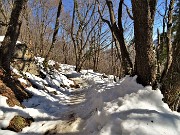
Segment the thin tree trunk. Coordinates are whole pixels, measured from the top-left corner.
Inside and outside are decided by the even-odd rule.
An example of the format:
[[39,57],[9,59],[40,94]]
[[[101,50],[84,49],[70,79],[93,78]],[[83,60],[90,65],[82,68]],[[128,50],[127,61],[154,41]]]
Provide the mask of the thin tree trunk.
[[20,17],[20,15],[24,5],[26,4],[28,0],[15,0],[11,14],[10,20],[7,31],[5,35],[5,37],[0,48],[0,66],[5,70],[7,74],[10,74],[10,64],[16,43],[17,40],[20,32],[21,23],[19,19]]
[[167,61],[165,65],[165,67],[162,74],[161,81],[162,81],[164,77],[167,73],[171,65],[172,61],[172,24],[173,14],[174,4],[175,0],[171,0],[169,6],[168,15],[167,30]]
[[159,80],[160,79],[161,71],[160,56],[160,50],[161,46],[160,48],[161,43],[160,36],[159,29],[157,29],[157,33],[158,37],[157,36],[158,40],[158,45],[156,49],[157,63],[157,80]]
[[60,15],[62,7],[62,0],[59,0],[59,3],[57,13],[55,26],[52,40],[52,43],[48,52],[45,58],[45,62],[49,59],[51,52],[52,54],[52,48],[53,50],[56,41],[59,28],[59,23]]
[[178,42],[176,44],[177,47],[176,48],[174,51],[172,63],[168,72],[163,80],[162,85],[162,86],[161,90],[164,96],[164,100],[169,106],[173,111],[177,111],[180,112],[180,40],[178,40]]

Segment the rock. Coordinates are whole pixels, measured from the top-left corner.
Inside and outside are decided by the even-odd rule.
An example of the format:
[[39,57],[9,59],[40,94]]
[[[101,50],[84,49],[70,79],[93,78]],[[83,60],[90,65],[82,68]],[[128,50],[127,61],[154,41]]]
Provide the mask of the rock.
[[44,72],[40,71],[39,74],[40,78],[45,79],[46,78],[46,74]]
[[80,130],[81,127],[79,126],[82,125],[84,122],[84,120],[78,117],[75,117],[73,113],[73,115],[72,118],[69,118],[69,121],[64,121],[59,124],[57,124],[54,128],[47,131],[44,135],[85,135],[87,134],[83,133],[83,129]]
[[12,107],[16,105],[19,106],[23,107],[22,106],[21,103],[17,100],[13,91],[8,87],[0,80],[0,95],[4,96],[8,98],[6,101],[8,105]]
[[6,130],[10,130],[13,131],[18,132],[22,131],[23,128],[27,126],[30,126],[33,121],[34,121],[33,118],[25,118],[21,116],[16,116],[10,121],[9,125],[6,129]]
[[108,75],[104,74],[100,77],[104,78],[108,78]]
[[20,71],[24,72],[28,72],[37,76],[41,73],[39,73],[39,68],[35,63],[34,61],[25,61],[21,59],[16,60],[18,59],[14,60],[11,64],[13,67]]
[[27,60],[28,61],[33,59],[34,55],[33,54],[28,48],[26,44],[16,44],[14,53],[13,58],[18,59]]
[[75,85],[70,84],[71,89],[72,88],[75,88],[76,89],[81,87],[77,84],[73,84]]
[[15,50],[13,57],[13,62],[11,62],[12,67],[13,67],[20,71],[24,72],[28,72],[37,76],[39,75],[39,67],[35,64],[34,55],[27,46],[28,45],[24,44],[18,43],[17,45],[16,43]]
[[88,86],[87,82],[83,79],[79,77],[75,78],[69,78],[70,81],[71,79],[74,83],[74,85],[70,85],[72,89],[73,88],[77,88],[84,87]]

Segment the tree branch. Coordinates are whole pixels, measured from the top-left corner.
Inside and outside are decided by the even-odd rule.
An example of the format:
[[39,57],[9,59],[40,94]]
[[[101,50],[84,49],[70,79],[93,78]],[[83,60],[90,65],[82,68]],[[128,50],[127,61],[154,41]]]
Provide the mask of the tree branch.
[[112,27],[110,21],[107,20],[103,18],[103,16],[100,10],[100,7],[99,0],[96,0],[98,4],[98,12],[100,16],[101,20],[107,24],[112,31]]
[[123,0],[123,4],[126,8],[126,12],[127,10],[128,15],[130,18],[130,19],[134,20],[134,17],[132,16],[128,7],[124,2]]
[[8,26],[8,24],[3,22],[4,21],[0,21],[0,25],[3,26]]

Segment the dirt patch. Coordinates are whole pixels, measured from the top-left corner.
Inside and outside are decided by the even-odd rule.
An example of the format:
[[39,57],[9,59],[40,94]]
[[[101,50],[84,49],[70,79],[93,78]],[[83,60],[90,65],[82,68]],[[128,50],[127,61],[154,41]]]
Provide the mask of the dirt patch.
[[16,105],[18,106],[25,107],[20,103],[25,99],[27,99],[31,97],[32,95],[26,91],[25,90],[25,85],[21,84],[19,80],[16,79],[18,78],[14,78],[6,77],[1,69],[0,70],[0,95],[4,96],[8,98],[7,101],[6,101],[9,106],[12,107]]

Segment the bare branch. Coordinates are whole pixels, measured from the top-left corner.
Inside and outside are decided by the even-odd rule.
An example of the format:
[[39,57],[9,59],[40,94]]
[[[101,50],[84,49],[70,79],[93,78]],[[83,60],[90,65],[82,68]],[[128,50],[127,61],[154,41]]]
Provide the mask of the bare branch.
[[3,22],[4,21],[0,21],[0,25],[3,26],[8,26],[8,24]]
[[123,4],[126,8],[126,12],[127,10],[128,15],[130,18],[130,19],[134,20],[134,17],[132,16],[128,7],[124,2],[123,0]]
[[112,31],[112,27],[110,21],[107,20],[103,18],[103,16],[100,10],[100,7],[99,0],[95,0],[98,2],[98,12],[100,16],[101,20],[107,24]]

